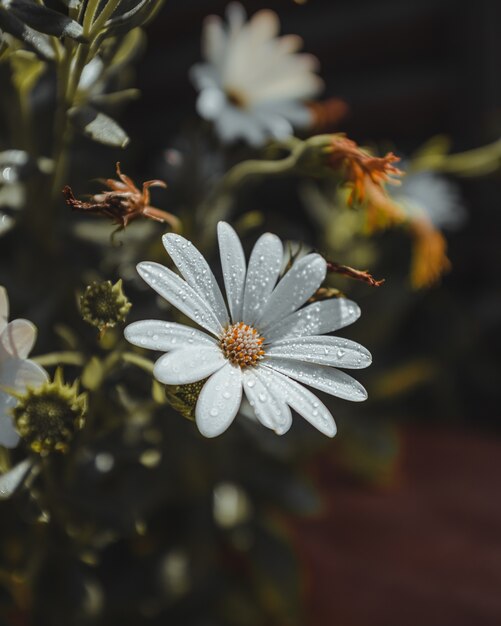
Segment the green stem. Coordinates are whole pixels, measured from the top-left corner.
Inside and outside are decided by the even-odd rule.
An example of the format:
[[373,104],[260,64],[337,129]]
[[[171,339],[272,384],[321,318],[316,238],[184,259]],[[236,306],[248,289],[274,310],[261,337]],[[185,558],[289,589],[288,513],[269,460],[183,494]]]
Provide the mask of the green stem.
[[96,19],[92,26],[91,34],[95,37],[99,34],[99,31],[103,28],[107,21],[118,7],[122,0],[108,0],[108,1],[99,15]]
[[81,366],[84,362],[84,357],[81,353],[68,351],[64,351],[60,352],[55,352],[44,355],[41,355],[33,359],[35,362],[43,367],[49,367],[63,364]]
[[124,352],[121,356],[122,360],[127,363],[135,365],[140,368],[149,373],[153,373],[154,365],[149,359],[140,356],[134,353],[130,352]]
[[501,139],[482,147],[450,155],[434,154],[422,156],[412,163],[412,168],[414,171],[427,170],[427,169],[450,174],[463,175],[472,175],[477,174],[479,170],[486,173],[497,170],[501,163]]

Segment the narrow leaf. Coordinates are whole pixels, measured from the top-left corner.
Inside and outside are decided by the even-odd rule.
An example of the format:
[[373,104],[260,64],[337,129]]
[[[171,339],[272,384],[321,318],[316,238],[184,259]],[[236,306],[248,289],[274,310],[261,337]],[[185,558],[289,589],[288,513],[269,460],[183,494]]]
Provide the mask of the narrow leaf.
[[129,138],[125,132],[116,121],[105,114],[89,106],[70,108],[69,115],[74,124],[84,135],[97,142],[109,146],[125,148],[129,142]]
[[79,23],[67,16],[44,6],[33,3],[26,0],[9,0],[8,9],[12,14],[37,31],[58,37],[69,37],[81,42],[86,42],[86,38],[83,35],[83,28]]
[[22,41],[41,58],[45,60],[53,60],[55,55],[54,51],[46,35],[38,32],[25,24],[19,19],[7,11],[5,8],[0,6],[0,29]]

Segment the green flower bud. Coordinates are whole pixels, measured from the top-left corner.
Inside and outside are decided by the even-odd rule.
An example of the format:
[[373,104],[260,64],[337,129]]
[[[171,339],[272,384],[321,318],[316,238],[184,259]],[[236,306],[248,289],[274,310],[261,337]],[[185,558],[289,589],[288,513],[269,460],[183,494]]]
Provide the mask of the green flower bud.
[[71,385],[63,383],[62,370],[58,368],[55,374],[53,382],[47,382],[36,388],[29,388],[22,394],[17,394],[18,403],[12,410],[15,426],[21,437],[29,448],[43,457],[54,451],[65,453],[69,449],[69,445],[77,431],[81,429],[85,422],[84,416],[87,408],[87,393],[78,394],[78,380]]
[[169,386],[166,389],[166,396],[167,400],[171,406],[187,419],[194,420],[195,418],[195,408],[201,391],[207,379],[183,385]]
[[87,286],[84,293],[80,299],[80,307],[82,316],[85,321],[94,326],[102,333],[108,328],[114,327],[118,323],[125,321],[127,315],[132,305],[128,300],[123,291],[122,286],[122,281],[120,278],[113,286],[111,281],[98,282],[94,282]]

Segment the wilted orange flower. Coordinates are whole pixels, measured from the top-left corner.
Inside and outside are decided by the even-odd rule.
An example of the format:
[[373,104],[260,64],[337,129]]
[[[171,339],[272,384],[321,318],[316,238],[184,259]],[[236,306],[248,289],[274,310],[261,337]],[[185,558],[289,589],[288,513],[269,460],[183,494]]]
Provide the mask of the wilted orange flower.
[[391,152],[383,157],[375,157],[363,150],[353,141],[342,135],[333,135],[330,151],[330,164],[332,168],[342,171],[347,186],[352,189],[348,201],[351,206],[355,202],[363,204],[370,194],[371,184],[383,190],[383,184],[388,183],[398,185],[399,181],[394,177],[403,175],[403,172],[394,166],[400,159]]
[[109,189],[92,196],[89,202],[77,200],[69,186],[65,186],[63,191],[67,204],[75,210],[101,215],[111,218],[114,224],[118,225],[120,230],[124,228],[135,219],[142,216],[164,223],[168,223],[174,231],[180,231],[180,221],[174,215],[151,206],[149,188],[154,186],[166,188],[165,182],[158,180],[145,181],[140,191],[131,179],[120,171],[120,163],[116,163],[116,170],[119,180],[107,179],[103,181]]
[[425,218],[419,218],[411,220],[409,227],[414,240],[410,277],[412,287],[416,289],[426,288],[437,282],[443,274],[451,269],[451,263],[447,256],[447,243],[441,231],[437,230],[429,220]]

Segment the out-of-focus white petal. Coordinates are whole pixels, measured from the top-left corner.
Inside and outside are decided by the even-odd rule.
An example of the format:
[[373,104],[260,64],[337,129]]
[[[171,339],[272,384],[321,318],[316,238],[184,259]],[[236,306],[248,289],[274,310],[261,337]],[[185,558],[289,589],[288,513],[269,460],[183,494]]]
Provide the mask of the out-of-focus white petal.
[[319,254],[310,254],[295,263],[278,284],[270,296],[266,305],[256,321],[265,334],[267,326],[293,312],[306,302],[317,290],[325,279],[326,271],[326,262]]
[[224,58],[227,42],[227,38],[222,21],[218,16],[212,15],[206,18],[204,22],[202,36],[202,52],[205,60],[219,68]]
[[289,408],[284,398],[279,389],[274,387],[270,371],[264,368],[256,367],[243,370],[243,387],[249,403],[258,419],[263,425],[281,435],[288,431],[292,423],[292,416]]
[[220,118],[222,112],[226,106],[227,100],[224,94],[219,88],[209,87],[203,89],[198,97],[196,106],[199,114],[202,118],[209,120],[215,120]]
[[145,320],[135,322],[127,326],[124,331],[125,338],[131,343],[139,347],[160,351],[168,352],[174,350],[187,346],[217,346],[215,339],[203,332],[185,325],[157,320]]
[[[202,91],[204,90],[215,89],[220,92],[222,100],[226,102],[226,99],[221,91],[220,79],[213,65],[201,63],[191,67],[189,72],[190,78],[197,89]],[[202,111],[199,111],[200,115],[205,116]]]
[[207,437],[214,437],[219,435],[227,429],[234,419],[239,409],[242,397],[242,372],[240,368],[227,363],[224,367],[210,377],[202,389],[196,405],[196,423],[201,433]]
[[312,393],[307,389],[293,380],[273,370],[270,370],[270,376],[273,386],[280,390],[290,406],[305,419],[321,432],[330,437],[334,437],[336,433],[336,426],[333,418],[330,412],[324,404]]
[[0,236],[1,236],[10,230],[14,225],[14,220],[8,215],[0,212]]
[[370,352],[358,343],[340,337],[322,336],[311,336],[286,339],[272,345],[266,352],[267,356],[284,358],[350,369],[360,369],[370,366],[372,359]]
[[249,23],[249,26],[252,32],[253,40],[255,44],[261,44],[270,39],[275,38],[279,34],[280,24],[277,14],[275,12],[268,9],[264,9],[259,11],[253,15]]
[[29,354],[36,340],[37,330],[35,326],[27,320],[21,319],[17,319],[10,322],[3,330],[0,336],[0,342],[9,355],[22,358],[26,358]]
[[193,244],[182,236],[173,233],[169,233],[163,236],[163,242],[166,249],[181,274],[188,284],[207,302],[218,319],[221,326],[225,327],[229,322],[228,312],[218,284],[206,260]]
[[231,143],[238,139],[243,139],[250,145],[258,147],[262,145],[266,138],[266,134],[259,122],[251,113],[247,113],[233,106],[226,103],[223,113],[216,119],[214,120],[218,135],[224,143]]
[[222,327],[218,319],[212,310],[204,300],[195,292],[196,291],[174,272],[163,266],[157,263],[151,262],[142,262],[137,267],[138,272],[145,281],[151,287],[161,296],[202,327],[216,335],[222,331]]
[[5,499],[11,496],[23,482],[33,465],[33,461],[30,459],[26,459],[16,465],[6,473],[0,476],[0,499]]
[[247,15],[244,6],[239,2],[233,1],[228,4],[226,10],[226,15],[230,29],[230,34],[237,35],[242,28],[246,20]]
[[155,364],[154,369],[154,376],[160,383],[172,385],[186,384],[202,380],[224,366],[227,362],[219,348],[215,346],[194,346],[192,347],[181,347],[160,357]]
[[245,284],[243,315],[243,320],[248,324],[253,324],[257,315],[265,305],[276,284],[280,270],[283,252],[283,247],[279,238],[271,233],[266,233],[259,238],[254,247],[250,257]]
[[16,357],[11,357],[6,359],[2,359],[2,365],[0,369],[0,386],[8,388],[12,388],[18,391],[22,391],[27,387],[31,387],[35,388],[40,386],[48,380],[48,374],[42,367],[32,361]]
[[11,414],[11,410],[17,403],[17,399],[14,397],[0,390],[0,445],[1,445],[7,448],[15,448],[19,442],[20,437],[14,427],[13,417]]
[[336,331],[353,323],[360,317],[360,309],[357,304],[344,298],[339,298],[312,303],[275,323],[266,330],[266,343],[272,343],[293,336],[301,336],[320,335]]
[[312,114],[310,109],[302,103],[288,100],[272,100],[257,103],[254,109],[254,113],[258,112],[265,116],[279,116],[291,123],[294,127],[301,128],[305,128],[311,126],[313,119]]
[[244,252],[239,237],[231,226],[225,222],[219,222],[218,227],[218,237],[223,275],[230,313],[233,321],[237,322],[242,320],[243,301],[246,271],[246,264]]
[[0,334],[4,330],[7,325],[8,321],[9,309],[9,303],[6,289],[2,286],[0,286]]
[[367,393],[364,387],[356,380],[343,372],[332,367],[297,361],[280,358],[270,357],[266,359],[265,366],[277,371],[306,385],[313,387],[331,395],[347,400],[359,402],[367,399]]

